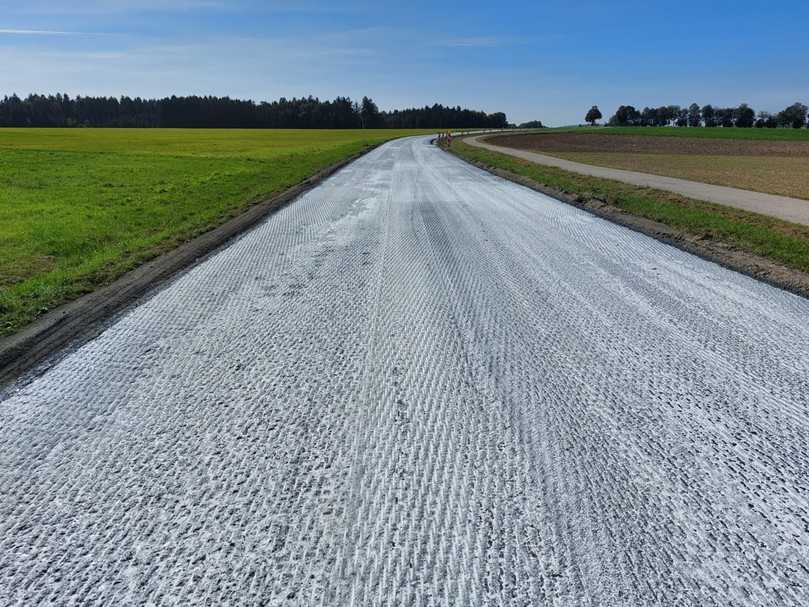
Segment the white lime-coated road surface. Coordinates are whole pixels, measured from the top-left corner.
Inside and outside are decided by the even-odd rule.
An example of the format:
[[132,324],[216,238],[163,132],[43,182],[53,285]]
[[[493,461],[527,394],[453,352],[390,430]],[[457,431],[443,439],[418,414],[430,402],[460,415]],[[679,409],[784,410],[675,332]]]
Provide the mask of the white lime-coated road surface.
[[44,373],[18,384],[0,403],[0,605],[107,605],[798,606],[809,602],[809,302],[487,174],[415,138],[391,142],[362,158],[123,315],[98,338],[77,348]]

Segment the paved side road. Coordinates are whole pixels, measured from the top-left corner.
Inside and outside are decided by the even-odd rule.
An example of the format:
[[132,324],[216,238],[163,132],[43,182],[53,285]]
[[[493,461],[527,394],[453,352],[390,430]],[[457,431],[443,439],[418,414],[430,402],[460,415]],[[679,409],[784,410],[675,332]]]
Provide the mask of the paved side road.
[[0,401],[0,605],[185,605],[798,606],[809,602],[809,303],[473,168],[417,138],[391,142],[358,161],[135,308],[102,334]]
[[652,174],[591,165],[554,157],[539,153],[497,145],[486,140],[486,136],[477,136],[464,139],[470,145],[509,155],[536,163],[551,166],[586,175],[614,180],[643,187],[649,187],[672,192],[694,199],[711,202],[773,217],[798,224],[809,225],[809,201],[788,197],[763,193]]

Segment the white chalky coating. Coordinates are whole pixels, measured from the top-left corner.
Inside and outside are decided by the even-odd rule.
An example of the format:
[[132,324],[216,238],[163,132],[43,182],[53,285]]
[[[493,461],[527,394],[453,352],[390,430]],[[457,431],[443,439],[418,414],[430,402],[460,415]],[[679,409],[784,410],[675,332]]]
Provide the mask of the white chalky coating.
[[785,606],[809,605],[809,302],[725,269],[470,167],[418,138],[391,142],[356,162],[133,309],[102,334],[0,401],[0,605],[332,605]]

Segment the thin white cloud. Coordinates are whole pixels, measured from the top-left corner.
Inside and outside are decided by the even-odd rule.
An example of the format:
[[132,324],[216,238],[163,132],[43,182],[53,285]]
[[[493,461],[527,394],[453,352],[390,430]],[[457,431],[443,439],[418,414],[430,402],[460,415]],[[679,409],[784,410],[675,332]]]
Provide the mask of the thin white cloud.
[[20,15],[68,15],[99,16],[121,14],[167,13],[201,11],[234,12],[242,12],[247,10],[277,12],[351,12],[352,8],[338,3],[325,3],[314,0],[75,0],[69,3],[56,3],[51,0],[29,0],[25,3],[14,2],[8,7],[3,6],[4,0],[0,0],[0,9],[4,9],[7,14]]
[[465,37],[449,38],[445,40],[437,42],[436,46],[440,46],[454,48],[488,48],[500,46],[504,43],[500,38],[488,36],[479,36],[477,37]]
[[18,29],[10,28],[0,28],[0,34],[15,35],[19,35],[52,36],[84,35],[80,32],[63,31],[53,30]]

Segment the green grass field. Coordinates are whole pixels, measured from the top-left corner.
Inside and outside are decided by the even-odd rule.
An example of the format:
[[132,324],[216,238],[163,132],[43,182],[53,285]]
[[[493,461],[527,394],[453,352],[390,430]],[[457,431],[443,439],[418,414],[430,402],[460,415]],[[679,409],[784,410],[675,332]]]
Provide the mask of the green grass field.
[[764,257],[803,272],[809,272],[809,227],[793,224],[776,219],[723,206],[694,200],[659,190],[638,187],[611,180],[596,178],[538,164],[465,144],[460,140],[455,140],[452,147],[461,157],[526,177],[541,184],[586,199],[596,198],[631,214],[656,221],[694,236],[718,241],[738,249]]
[[112,280],[141,263],[233,217],[258,199],[284,190],[324,168],[371,145],[418,131],[372,130],[0,129],[0,335],[11,333],[48,310]]
[[791,141],[809,141],[809,129],[793,129],[781,128],[773,129],[761,128],[696,128],[654,127],[564,127],[544,129],[536,132],[566,132],[648,136],[679,137],[716,139],[725,139]]

